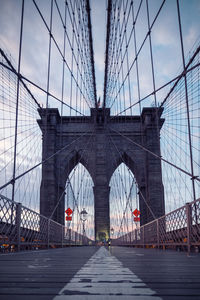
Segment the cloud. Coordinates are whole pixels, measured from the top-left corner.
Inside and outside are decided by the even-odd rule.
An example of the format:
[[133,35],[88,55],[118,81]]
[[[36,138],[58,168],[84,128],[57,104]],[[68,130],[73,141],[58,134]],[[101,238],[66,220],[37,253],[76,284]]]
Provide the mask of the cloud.
[[[162,11],[152,30],[152,40],[156,87],[158,87],[177,75],[182,68],[180,41],[177,18],[176,1],[166,1]],[[48,58],[49,36],[48,32],[42,22],[40,17],[35,8],[32,1],[26,1],[22,50],[22,66],[21,70],[23,74],[46,89],[47,83]],[[94,45],[94,51],[95,67],[97,83],[97,94],[103,96],[104,78],[104,68],[106,33],[106,1],[92,0],[91,5],[92,29]],[[15,62],[14,65],[17,66],[18,60],[21,5],[21,1],[17,0],[1,0],[0,23],[0,40],[3,45],[12,56]],[[199,1],[192,0],[190,1],[180,1],[184,43],[185,53],[189,52],[191,47],[198,37],[199,33],[199,19],[200,5]],[[144,49],[140,54],[139,60],[139,69],[141,96],[142,97],[153,91],[151,68],[151,61],[149,49],[149,42],[147,38]],[[50,92],[61,98],[62,68],[62,60],[53,42],[52,43],[52,53],[50,83]],[[143,3],[136,28],[137,32],[137,48],[139,49],[142,42],[147,32],[147,25],[145,0]],[[64,101],[75,106],[76,100],[76,84],[73,80],[72,91],[73,91],[71,96],[71,73],[65,66],[65,90]],[[63,51],[63,30],[54,5],[53,31],[61,51]],[[33,164],[28,155],[34,151],[33,143],[34,138],[29,147],[24,145],[25,151],[18,156],[18,162],[22,164],[20,171],[27,168]],[[137,77],[135,65],[130,74],[132,104],[138,98],[137,91]],[[50,17],[50,1],[42,0],[36,0],[48,24]],[[71,52],[70,45],[66,45],[66,60],[70,68],[72,68],[72,60],[74,76],[77,77],[77,68]],[[151,22],[154,18],[162,1],[149,1]],[[31,89],[39,102],[45,104],[47,95],[31,85]],[[134,49],[134,42],[132,37],[129,48],[129,64],[133,62],[135,56]],[[130,105],[130,98],[128,84],[127,80],[124,87],[125,93],[125,108]],[[88,114],[91,113],[79,92],[80,105],[77,107]],[[50,107],[60,107],[60,103],[49,97],[49,103]],[[119,196],[114,195],[110,202],[119,204],[119,210],[124,208],[119,203]],[[158,101],[161,102],[168,90],[167,88],[159,93]],[[71,39],[71,26],[68,14],[67,29]],[[149,97],[142,105],[150,105],[153,97]],[[4,159],[1,158],[1,165],[11,157],[5,155]],[[125,74],[127,72],[126,57],[123,68]],[[129,22],[127,29],[130,32],[132,28],[132,22]],[[64,114],[69,115],[69,109],[64,108]],[[10,142],[5,142],[4,147],[9,147]],[[7,174],[12,175],[11,168],[7,170]],[[75,42],[74,49],[77,55],[77,46]],[[134,108],[133,113],[138,113],[138,109]],[[169,133],[173,135],[173,130],[169,128]],[[58,1],[59,5],[64,4],[64,1]],[[80,56],[79,58],[79,64],[82,74],[84,73],[80,66]],[[62,16],[64,16],[64,9],[61,9]],[[125,44],[123,44],[123,51],[125,51]],[[121,92],[121,101],[124,95]],[[121,13],[121,25],[122,21],[123,16]],[[198,144],[196,138],[194,143]],[[123,177],[128,180],[127,175]],[[116,221],[113,215],[112,220]],[[120,84],[122,79],[120,76]],[[84,95],[88,94],[84,91]],[[88,207],[93,208],[89,204]],[[1,101],[3,102],[2,94]],[[36,153],[34,153],[37,160]]]
[[185,37],[185,45],[184,43],[185,49],[185,53],[188,54],[188,53],[191,49],[191,48],[194,44],[194,43],[198,41],[200,37],[199,29],[200,29],[196,24],[196,26],[192,25],[194,26],[189,27],[188,31]]

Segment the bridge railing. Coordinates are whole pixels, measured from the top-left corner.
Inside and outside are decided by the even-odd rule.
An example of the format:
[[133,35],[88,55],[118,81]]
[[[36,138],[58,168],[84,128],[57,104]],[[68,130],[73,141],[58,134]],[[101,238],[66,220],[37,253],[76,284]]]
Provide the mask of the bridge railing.
[[0,195],[0,246],[2,251],[6,250],[10,251],[30,249],[37,249],[41,248],[62,246],[69,245],[86,245],[91,243],[91,240],[81,234],[69,229],[64,226],[24,206],[20,203],[14,202],[2,195]]
[[137,229],[116,239],[111,240],[113,245],[128,245],[149,246],[153,246],[157,247],[164,246],[186,247],[189,251],[192,246],[200,246],[200,198],[179,208],[149,223],[144,225]]

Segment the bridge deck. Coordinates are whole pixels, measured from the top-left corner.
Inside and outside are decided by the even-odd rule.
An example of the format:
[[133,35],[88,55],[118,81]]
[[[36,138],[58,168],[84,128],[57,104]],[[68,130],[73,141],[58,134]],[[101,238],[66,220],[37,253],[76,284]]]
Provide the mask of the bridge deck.
[[108,251],[103,247],[99,248],[91,247],[72,247],[70,248],[56,249],[5,254],[0,254],[0,299],[4,300],[12,299],[16,300],[35,299],[40,300],[53,299],[57,300],[72,299],[128,299],[150,300],[167,299],[182,299],[180,300],[200,299],[200,254],[193,254],[189,256],[185,253],[180,253],[173,251],[166,251],[151,249],[140,249],[124,247],[111,247]]

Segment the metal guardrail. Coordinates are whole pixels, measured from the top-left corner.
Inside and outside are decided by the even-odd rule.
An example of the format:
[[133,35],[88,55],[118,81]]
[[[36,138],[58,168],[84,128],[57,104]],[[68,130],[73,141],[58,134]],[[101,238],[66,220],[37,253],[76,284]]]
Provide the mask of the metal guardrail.
[[[13,202],[9,199],[2,195],[0,195],[0,245],[1,249],[16,250],[26,249],[45,248],[52,246],[57,246],[90,244],[92,241],[85,236],[74,231],[30,209],[25,207],[20,203]],[[200,199],[198,199],[157,219],[140,227],[140,228],[126,234],[117,239],[112,239],[112,245],[124,245],[153,246],[157,247],[164,246],[186,246],[189,252],[192,246],[200,246]]]
[[31,249],[44,248],[69,245],[86,245],[91,243],[92,241],[85,236],[65,227],[65,226],[58,223],[24,206],[20,203],[13,202],[5,196],[0,195],[0,247],[2,251],[6,250],[10,251]]
[[112,239],[112,245],[122,245],[149,246],[161,247],[165,246],[186,247],[189,252],[192,246],[200,246],[200,198],[179,208],[149,223],[144,225],[137,229],[131,232],[116,239]]

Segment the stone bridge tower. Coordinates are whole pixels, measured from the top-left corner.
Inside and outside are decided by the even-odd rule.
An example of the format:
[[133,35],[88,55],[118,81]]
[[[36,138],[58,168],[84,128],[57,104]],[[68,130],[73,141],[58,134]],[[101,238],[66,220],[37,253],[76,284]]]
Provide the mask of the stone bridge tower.
[[[120,164],[124,162],[135,176],[140,191],[139,196],[139,202],[141,214],[141,224],[145,224],[153,219],[150,209],[154,212],[155,217],[159,217],[164,214],[164,193],[162,181],[161,161],[150,153],[142,149],[138,144],[155,153],[160,156],[160,130],[164,121],[161,117],[162,110],[157,108],[143,108],[141,116],[123,116],[111,117],[109,108],[101,109],[91,109],[91,115],[86,117],[85,116],[61,117],[58,110],[53,108],[39,109],[39,113],[41,118],[38,122],[43,134],[43,160],[48,157],[53,156],[43,164],[42,171],[42,178],[40,196],[40,213],[50,218],[59,198],[59,204],[52,218],[60,223],[64,224],[64,193],[66,181],[70,173],[79,162],[83,164],[91,175],[94,185],[95,234],[96,241],[109,237],[110,233],[109,206],[109,198],[110,188],[109,183],[113,173]],[[53,154],[63,148],[65,148],[56,155]]]

